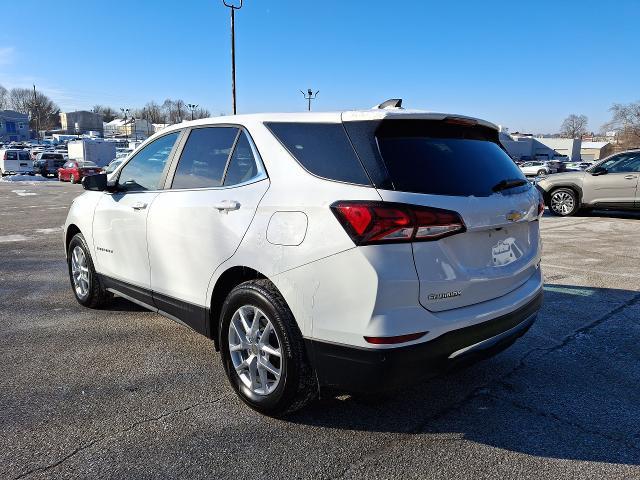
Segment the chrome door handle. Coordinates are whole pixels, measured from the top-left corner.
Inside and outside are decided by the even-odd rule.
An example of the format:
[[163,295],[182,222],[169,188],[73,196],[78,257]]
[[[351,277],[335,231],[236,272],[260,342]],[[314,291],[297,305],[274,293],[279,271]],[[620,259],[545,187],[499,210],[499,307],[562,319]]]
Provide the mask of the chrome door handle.
[[217,209],[221,212],[226,212],[234,210],[238,210],[240,207],[240,203],[234,200],[224,200],[222,201],[214,204],[213,207]]
[[627,175],[623,178],[626,179],[635,179],[638,177],[635,175]]
[[133,204],[132,207],[135,210],[142,210],[146,208],[147,206],[147,204],[142,202],[137,202]]

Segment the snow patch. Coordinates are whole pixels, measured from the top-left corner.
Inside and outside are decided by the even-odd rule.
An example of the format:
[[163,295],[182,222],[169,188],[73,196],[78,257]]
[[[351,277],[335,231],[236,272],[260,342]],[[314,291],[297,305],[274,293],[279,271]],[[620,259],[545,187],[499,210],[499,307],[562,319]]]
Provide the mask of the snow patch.
[[0,243],[19,242],[28,240],[26,239],[28,238],[22,235],[7,235],[5,236],[0,236]]
[[36,233],[45,234],[52,234],[61,232],[63,229],[63,227],[57,227],[53,228],[48,228],[38,229],[37,228]]
[[12,175],[5,177],[0,178],[0,182],[17,182],[30,183],[34,184],[36,183],[56,181],[58,180],[55,178],[47,178],[40,176],[25,175],[19,174],[15,174],[17,175]]
[[12,192],[19,196],[28,196],[37,195],[36,193],[32,192],[28,192],[25,190],[12,190]]

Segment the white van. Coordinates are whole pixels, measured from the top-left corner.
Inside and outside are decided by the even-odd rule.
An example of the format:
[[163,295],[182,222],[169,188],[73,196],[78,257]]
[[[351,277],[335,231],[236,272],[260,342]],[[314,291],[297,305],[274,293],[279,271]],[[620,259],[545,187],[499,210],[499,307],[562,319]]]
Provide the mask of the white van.
[[2,177],[8,174],[29,173],[33,172],[33,163],[29,151],[17,149],[0,149],[0,173]]

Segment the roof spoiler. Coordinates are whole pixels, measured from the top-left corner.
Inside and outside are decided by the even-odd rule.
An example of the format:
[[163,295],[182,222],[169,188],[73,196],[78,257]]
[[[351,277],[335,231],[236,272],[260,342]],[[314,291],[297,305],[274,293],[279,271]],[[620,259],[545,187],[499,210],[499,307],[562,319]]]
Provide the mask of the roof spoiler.
[[373,107],[373,109],[395,109],[393,108],[401,109],[402,107],[402,99],[389,99]]

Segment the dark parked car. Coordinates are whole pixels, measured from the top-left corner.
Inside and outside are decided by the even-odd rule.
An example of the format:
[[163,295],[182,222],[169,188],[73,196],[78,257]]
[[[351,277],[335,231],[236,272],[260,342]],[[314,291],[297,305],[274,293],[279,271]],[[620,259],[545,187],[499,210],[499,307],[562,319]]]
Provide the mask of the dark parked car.
[[34,173],[39,174],[45,177],[52,175],[56,177],[58,176],[58,169],[62,167],[65,163],[64,156],[60,153],[42,152],[37,154],[33,164]]

